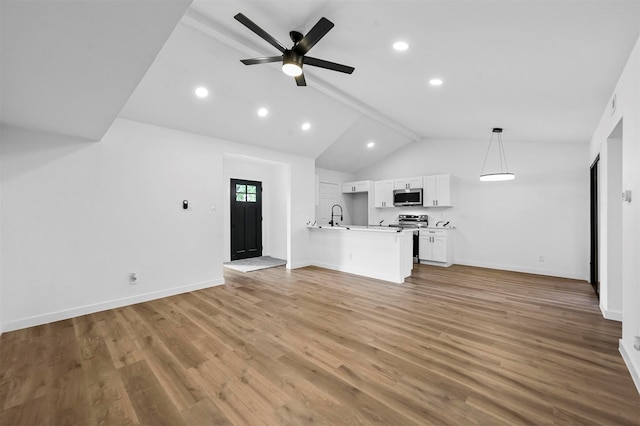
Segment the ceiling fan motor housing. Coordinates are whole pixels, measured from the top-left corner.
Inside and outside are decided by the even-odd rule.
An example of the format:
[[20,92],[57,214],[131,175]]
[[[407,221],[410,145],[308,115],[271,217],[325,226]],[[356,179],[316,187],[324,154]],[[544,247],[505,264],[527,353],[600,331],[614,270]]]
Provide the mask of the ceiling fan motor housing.
[[303,35],[303,34],[299,32],[294,30],[295,31],[290,31],[289,36],[290,34],[290,38],[294,44],[296,44],[302,40],[304,36]]

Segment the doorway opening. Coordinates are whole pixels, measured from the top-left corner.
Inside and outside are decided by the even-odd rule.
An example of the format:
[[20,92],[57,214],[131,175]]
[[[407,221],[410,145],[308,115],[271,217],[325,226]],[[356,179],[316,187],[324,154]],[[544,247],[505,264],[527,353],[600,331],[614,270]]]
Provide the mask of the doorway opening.
[[599,211],[598,207],[599,203],[598,196],[598,172],[600,156],[598,155],[590,167],[590,282],[598,298],[600,297],[599,268]]
[[236,260],[263,256],[262,255],[262,182],[239,179],[230,179],[230,243],[231,247],[230,260]]

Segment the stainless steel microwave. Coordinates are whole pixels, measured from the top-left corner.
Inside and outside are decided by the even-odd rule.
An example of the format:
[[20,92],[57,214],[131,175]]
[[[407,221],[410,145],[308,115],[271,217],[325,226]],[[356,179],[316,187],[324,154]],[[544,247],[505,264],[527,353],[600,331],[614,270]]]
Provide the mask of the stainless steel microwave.
[[407,189],[395,190],[393,191],[394,201],[394,206],[423,206],[423,188],[417,188],[415,189]]

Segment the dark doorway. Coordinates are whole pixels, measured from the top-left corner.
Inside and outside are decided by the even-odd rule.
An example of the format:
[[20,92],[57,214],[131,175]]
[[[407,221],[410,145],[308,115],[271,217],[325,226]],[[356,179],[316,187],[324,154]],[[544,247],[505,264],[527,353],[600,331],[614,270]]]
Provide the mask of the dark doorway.
[[231,260],[243,259],[262,256],[262,189],[261,182],[237,179],[230,179],[230,206],[231,230],[230,234],[231,248]]
[[598,196],[598,176],[599,156],[598,154],[590,169],[590,282],[593,287],[598,299],[600,290],[599,285],[599,240],[598,236],[599,232],[599,216],[598,207],[599,203]]

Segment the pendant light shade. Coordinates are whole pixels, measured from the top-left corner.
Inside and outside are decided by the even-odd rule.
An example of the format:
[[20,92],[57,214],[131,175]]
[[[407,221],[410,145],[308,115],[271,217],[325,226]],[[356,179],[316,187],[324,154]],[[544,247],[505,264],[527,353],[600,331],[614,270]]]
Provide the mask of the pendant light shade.
[[[487,151],[484,160],[480,176],[480,181],[503,181],[515,179],[515,175],[509,172],[501,135],[503,130],[502,128],[493,128],[491,137]],[[494,139],[494,135],[497,140],[497,146],[493,151],[497,150],[498,164],[496,170],[485,172],[485,169]]]

